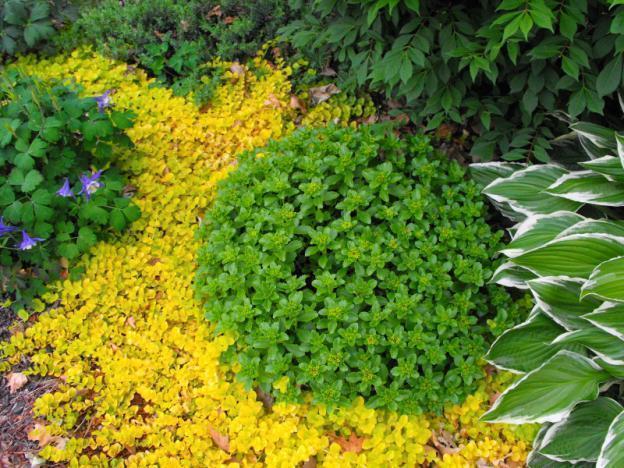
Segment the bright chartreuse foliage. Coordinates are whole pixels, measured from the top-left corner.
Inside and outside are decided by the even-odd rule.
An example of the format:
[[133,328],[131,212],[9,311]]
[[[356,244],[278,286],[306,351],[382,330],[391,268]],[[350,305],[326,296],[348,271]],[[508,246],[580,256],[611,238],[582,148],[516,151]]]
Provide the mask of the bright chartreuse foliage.
[[[53,390],[35,401],[33,412],[39,424],[30,436],[49,442],[37,455],[50,463],[84,466],[222,466],[228,464],[244,466],[298,466],[315,459],[319,467],[433,466],[447,468],[505,463],[519,465],[525,460],[535,428],[485,424],[478,419],[492,396],[510,383],[510,373],[489,375],[461,405],[448,406],[442,415],[404,415],[367,408],[360,397],[352,406],[329,413],[323,405],[313,405],[307,393],[303,405],[275,403],[270,409],[257,399],[257,394],[237,382],[229,368],[219,364],[219,355],[234,341],[230,334],[213,337],[213,325],[203,318],[202,304],[193,298],[192,283],[195,271],[197,217],[213,202],[217,181],[228,174],[232,156],[293,132],[288,116],[290,89],[288,69],[257,62],[267,73],[261,78],[247,71],[244,80],[227,79],[219,89],[213,107],[201,112],[189,101],[174,96],[170,89],[153,86],[143,70],[127,73],[127,65],[82,50],[70,55],[38,60],[31,56],[18,61],[28,73],[47,79],[73,78],[84,87],[84,96],[99,95],[114,87],[114,106],[136,112],[135,124],[126,130],[137,150],[121,154],[119,165],[136,189],[135,200],[143,215],[120,236],[96,244],[82,262],[86,270],[81,278],[54,283],[43,299],[61,305],[37,317],[25,332],[16,332],[9,341],[0,343],[0,371],[30,362],[28,373],[49,377],[64,376]],[[347,451],[336,442],[336,435],[348,440],[351,434],[363,443],[360,452]],[[458,447],[445,455],[431,448],[441,435]],[[271,95],[283,105],[270,107],[264,103]],[[217,445],[213,437],[229,442],[229,452]]]
[[123,193],[123,180],[118,170],[111,166],[117,152],[131,147],[132,143],[123,130],[133,126],[132,113],[114,109],[110,92],[98,97],[80,97],[76,91],[58,81],[46,82],[27,76],[12,69],[0,77],[0,276],[3,293],[8,293],[17,309],[30,304],[33,298],[42,293],[46,282],[60,277],[72,262],[110,232],[120,231],[140,216],[140,210]]
[[492,422],[521,423],[534,422],[547,423],[534,443],[534,450],[528,461],[530,467],[586,466],[619,467],[624,461],[621,448],[624,443],[622,385],[624,377],[624,225],[621,219],[621,209],[624,205],[624,137],[612,130],[594,124],[578,123],[572,126],[589,159],[574,166],[565,167],[553,164],[524,167],[499,163],[473,165],[474,176],[487,184],[484,191],[510,220],[519,222],[511,230],[514,236],[503,252],[509,259],[493,276],[498,283],[530,290],[537,304],[526,322],[503,333],[492,346],[486,357],[493,365],[524,375],[503,393],[483,419]]
[[297,398],[302,390],[310,389],[317,401],[331,406],[347,404],[359,395],[366,397],[369,405],[409,413],[441,410],[444,404],[461,402],[475,388],[483,373],[479,362],[490,336],[515,319],[520,311],[503,289],[485,284],[492,272],[491,257],[498,247],[502,232],[494,233],[484,219],[486,210],[475,183],[465,180],[462,166],[434,151],[425,137],[416,136],[400,139],[387,133],[385,127],[362,127],[356,129],[301,130],[284,139],[239,157],[239,166],[220,187],[214,206],[207,213],[200,233],[204,244],[198,257],[197,290],[205,302],[206,316],[217,324],[217,332],[234,332],[237,338],[224,357],[240,365],[239,378],[249,386],[258,384],[267,392],[278,379],[288,378],[287,399]]

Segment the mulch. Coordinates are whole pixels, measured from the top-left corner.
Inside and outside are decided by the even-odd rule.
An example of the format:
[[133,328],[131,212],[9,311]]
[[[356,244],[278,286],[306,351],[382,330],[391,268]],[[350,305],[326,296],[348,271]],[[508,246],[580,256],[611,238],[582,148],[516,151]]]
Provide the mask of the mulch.
[[[35,400],[44,394],[53,391],[57,384],[57,380],[33,375],[28,375],[28,382],[22,387],[13,393],[9,391],[7,376],[0,376],[0,468],[16,468],[37,466],[38,462],[36,457],[39,447],[37,442],[28,440],[28,433],[35,425],[32,409]],[[8,340],[15,331],[14,323],[22,323],[11,310],[0,307],[0,341]],[[29,367],[28,360],[24,359],[13,368],[11,372],[21,372]]]

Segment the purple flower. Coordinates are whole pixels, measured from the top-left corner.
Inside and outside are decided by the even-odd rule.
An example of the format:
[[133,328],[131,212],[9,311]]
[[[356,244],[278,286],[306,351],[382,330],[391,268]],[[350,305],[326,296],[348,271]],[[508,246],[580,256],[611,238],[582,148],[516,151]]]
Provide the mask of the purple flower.
[[86,174],[79,176],[82,187],[78,195],[84,194],[88,201],[91,195],[104,185],[98,180],[103,172],[104,171],[100,170],[90,175]]
[[109,89],[100,96],[96,96],[95,99],[97,103],[98,109],[99,112],[103,114],[104,110],[112,105],[112,100],[110,96],[112,90]]
[[56,193],[57,195],[65,198],[69,197],[73,197],[74,195],[69,184],[69,182],[68,178],[65,178],[64,184],[62,186]]
[[30,237],[26,231],[22,229],[22,240],[18,247],[19,250],[28,250],[35,246],[38,242],[43,241],[44,239],[36,237]]
[[17,228],[13,226],[7,225],[4,222],[3,217],[0,217],[0,236],[13,232],[17,230]]

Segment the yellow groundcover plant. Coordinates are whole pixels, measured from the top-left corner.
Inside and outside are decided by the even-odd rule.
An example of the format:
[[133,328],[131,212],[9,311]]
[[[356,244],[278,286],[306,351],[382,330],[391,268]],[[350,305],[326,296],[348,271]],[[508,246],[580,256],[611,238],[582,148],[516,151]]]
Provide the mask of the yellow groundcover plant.
[[233,370],[219,365],[219,356],[232,339],[226,336],[215,337],[192,293],[196,228],[214,193],[216,183],[235,162],[236,154],[292,131],[288,66],[273,67],[259,60],[255,65],[267,69],[260,77],[234,66],[210,106],[201,112],[189,102],[152,83],[140,70],[79,50],[70,56],[38,61],[28,57],[19,62],[26,72],[46,78],[73,79],[84,86],[86,95],[98,95],[111,88],[114,105],[134,110],[137,124],[128,132],[137,148],[121,157],[120,166],[130,174],[131,185],[144,216],[121,238],[95,246],[84,263],[85,273],[79,280],[58,283],[44,300],[61,306],[40,316],[34,325],[2,345],[4,371],[25,355],[32,361],[31,372],[58,378],[58,389],[35,402],[35,413],[42,419],[30,436],[45,445],[40,456],[53,461],[68,461],[71,466],[195,466],[216,467],[221,465],[294,467],[313,459],[321,466],[441,466],[446,467],[519,466],[525,458],[534,429],[482,424],[477,420],[506,377],[489,378],[463,405],[449,408],[443,417],[405,416],[368,409],[359,400],[350,408],[329,413],[320,406],[275,404],[270,408],[235,381]]

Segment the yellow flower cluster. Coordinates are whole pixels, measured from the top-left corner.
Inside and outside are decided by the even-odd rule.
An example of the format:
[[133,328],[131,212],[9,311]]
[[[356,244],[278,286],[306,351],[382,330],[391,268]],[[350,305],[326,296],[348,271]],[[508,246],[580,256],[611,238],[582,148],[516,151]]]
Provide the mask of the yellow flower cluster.
[[[32,372],[59,378],[59,388],[36,401],[35,412],[43,421],[30,435],[46,445],[40,455],[51,461],[68,461],[70,466],[251,466],[292,467],[313,458],[322,466],[414,466],[435,462],[436,466],[475,466],[480,459],[493,463],[525,460],[530,435],[513,428],[476,422],[499,382],[491,380],[461,406],[449,408],[444,418],[398,415],[366,408],[360,399],[350,408],[330,412],[309,403],[266,405],[236,382],[232,371],[219,364],[219,355],[232,342],[229,336],[215,337],[192,293],[196,226],[213,196],[215,185],[226,173],[240,151],[260,145],[293,129],[288,120],[290,89],[288,68],[256,63],[268,70],[261,78],[247,72],[229,72],[212,105],[201,112],[191,103],[152,83],[143,72],[82,50],[67,56],[38,61],[28,57],[19,62],[26,72],[46,78],[74,79],[84,87],[86,95],[96,95],[113,88],[113,104],[136,112],[136,125],[128,131],[136,150],[120,157],[119,165],[129,173],[143,217],[119,239],[96,245],[84,261],[85,272],[81,279],[62,281],[44,298],[49,304],[58,300],[62,306],[40,316],[34,325],[0,346],[4,371],[24,355],[31,359]],[[448,432],[452,437],[451,448],[446,449],[440,438]]]

